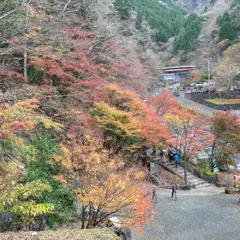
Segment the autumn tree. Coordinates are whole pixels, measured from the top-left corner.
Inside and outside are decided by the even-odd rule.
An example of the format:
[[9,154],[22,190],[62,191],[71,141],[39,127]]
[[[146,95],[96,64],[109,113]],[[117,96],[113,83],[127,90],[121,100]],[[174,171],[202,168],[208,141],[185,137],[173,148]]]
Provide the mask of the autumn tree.
[[110,143],[121,145],[115,149],[117,153],[118,150],[135,147],[139,149],[143,145],[151,147],[151,146],[164,147],[169,136],[165,126],[161,118],[138,97],[136,93],[119,88],[116,84],[110,84],[104,88],[102,100],[106,103],[96,103],[94,107],[89,111],[94,118],[100,128],[104,130],[106,143],[110,141]]
[[172,111],[170,110],[174,108],[179,105],[178,104],[176,100],[173,96],[173,94],[169,91],[164,90],[160,95],[156,97],[152,97],[147,100],[149,101],[147,101],[150,106],[152,105],[154,108],[156,112],[159,116],[163,116],[165,113],[170,112]]
[[[34,128],[42,126],[48,129],[52,128],[56,130],[61,130],[61,125],[53,122],[49,119],[39,114],[34,110],[38,108],[38,103],[36,99],[29,99],[22,102],[18,102],[12,105],[5,105],[0,108],[0,139],[1,161],[1,169],[0,182],[1,190],[0,199],[2,208],[1,209],[1,213],[8,212],[15,213],[19,218],[19,220],[26,224],[31,224],[36,220],[37,216],[50,212],[53,208],[53,205],[48,203],[39,203],[38,201],[43,191],[51,191],[51,187],[49,184],[38,181],[30,181],[26,183],[25,175],[26,171],[25,166],[27,162],[32,160],[31,156],[33,155],[32,149],[27,146],[26,140]],[[30,156],[28,159],[26,152],[31,152]]]
[[1,205],[0,210],[0,214],[9,212],[15,214],[19,219],[15,220],[27,225],[28,230],[34,223],[36,218],[40,215],[46,214],[51,212],[54,208],[53,204],[43,203],[38,203],[37,200],[41,196],[43,191],[52,191],[51,187],[47,184],[35,181],[36,182],[32,182],[24,184],[17,184],[13,182],[11,187],[9,186],[8,188],[1,192],[0,197],[0,201]]
[[213,137],[211,146],[210,163],[211,169],[213,172],[215,168],[219,168],[221,170],[227,170],[229,165],[235,165],[234,159],[234,155],[239,152],[240,148],[240,125],[238,116],[230,113],[216,113],[212,120],[212,130],[214,138]]
[[[0,108],[0,138],[1,154],[8,157],[11,161],[17,165],[20,165],[16,162],[19,162],[12,159],[9,149],[15,149],[8,145],[7,149],[4,148],[5,140],[7,139],[14,144],[18,144],[19,146],[24,148],[24,144],[22,136],[25,134],[29,134],[37,125],[42,124],[46,128],[54,128],[57,130],[61,130],[61,125],[57,123],[52,122],[51,120],[36,112],[35,109],[38,108],[38,101],[35,99],[27,99],[27,100],[11,105],[5,105]],[[11,151],[14,153],[14,150]]]
[[186,173],[187,163],[191,157],[196,156],[198,152],[203,151],[204,149],[209,143],[211,139],[211,135],[207,133],[207,127],[209,126],[208,119],[205,115],[204,117],[199,113],[193,109],[183,106],[177,102],[171,93],[167,92],[163,92],[160,96],[149,100],[149,104],[153,105],[158,115],[162,116],[164,119],[173,138],[168,143],[182,153],[183,158],[184,162],[184,169],[185,185],[187,185],[187,177]]
[[50,192],[45,190],[38,198],[38,203],[49,204],[54,207],[54,210],[38,217],[36,221],[42,227],[38,230],[44,230],[44,222],[51,228],[59,225],[60,224],[68,222],[70,214],[74,215],[74,211],[73,198],[71,192],[67,189],[63,188],[57,180],[52,177],[62,172],[62,167],[54,164],[53,158],[54,154],[58,154],[60,151],[60,140],[58,135],[56,136],[49,133],[34,134],[30,136],[30,140],[24,153],[26,158],[29,159],[25,165],[25,176],[24,180],[31,183],[37,181],[47,184],[53,190]]
[[163,121],[160,115],[156,114],[152,107],[143,102],[135,92],[121,89],[116,85],[111,84],[106,86],[106,88],[108,93],[108,97],[106,101],[110,104],[113,105],[119,109],[132,113],[134,117],[138,120],[141,130],[140,135],[143,140],[143,144],[147,146],[151,146],[162,147],[167,143],[165,142],[169,139],[169,135],[166,126]]
[[[68,140],[67,145],[62,148],[63,155],[55,155],[55,161],[61,163],[64,168],[64,173],[55,177],[58,181],[62,182],[63,186],[70,189],[74,193],[76,202],[80,210],[79,216],[81,221],[81,228],[90,228],[99,226],[103,222],[111,215],[118,212],[122,213],[125,220],[130,223],[129,216],[131,216],[131,223],[140,224],[147,222],[148,217],[152,215],[151,205],[149,201],[146,197],[147,195],[146,191],[141,188],[142,181],[145,177],[145,173],[139,169],[135,167],[126,168],[123,161],[119,155],[109,159],[109,152],[103,148],[102,144],[97,140],[88,136],[83,136],[81,142],[70,139]],[[130,215],[126,215],[126,210],[132,214]]]
[[140,127],[138,121],[134,118],[132,114],[124,111],[119,110],[114,107],[111,107],[105,103],[99,103],[94,106],[90,111],[91,115],[95,118],[99,127],[103,129],[105,136],[105,145],[113,144],[109,147],[114,149],[114,153],[117,154],[124,146],[126,147],[129,145],[140,142],[139,134],[140,132]]
[[240,59],[240,44],[238,43],[231,46],[226,49],[228,50],[225,50],[223,59],[218,63],[215,69],[218,76],[221,78],[219,82],[217,83],[223,86],[230,87],[230,85],[235,81],[233,80],[238,80],[237,77],[240,73],[239,69]]

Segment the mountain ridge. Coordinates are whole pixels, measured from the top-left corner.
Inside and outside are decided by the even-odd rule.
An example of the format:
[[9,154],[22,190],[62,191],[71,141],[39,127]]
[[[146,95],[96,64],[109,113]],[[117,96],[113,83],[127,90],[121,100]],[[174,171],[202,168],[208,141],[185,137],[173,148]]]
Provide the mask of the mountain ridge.
[[206,7],[208,7],[212,2],[212,4],[216,1],[214,0],[174,0],[175,4],[176,4],[187,11],[188,12],[193,12],[202,14],[207,11]]

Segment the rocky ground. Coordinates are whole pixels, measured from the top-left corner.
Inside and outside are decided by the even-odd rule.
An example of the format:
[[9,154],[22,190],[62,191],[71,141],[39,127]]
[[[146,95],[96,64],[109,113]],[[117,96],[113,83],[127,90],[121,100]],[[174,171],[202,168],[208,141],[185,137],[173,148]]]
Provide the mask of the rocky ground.
[[8,232],[3,234],[0,233],[0,240],[67,240],[65,239],[72,240],[115,240],[119,239],[111,230],[107,229],[94,229],[76,230],[66,229],[64,230],[53,231],[33,232],[20,232],[16,233],[12,232]]

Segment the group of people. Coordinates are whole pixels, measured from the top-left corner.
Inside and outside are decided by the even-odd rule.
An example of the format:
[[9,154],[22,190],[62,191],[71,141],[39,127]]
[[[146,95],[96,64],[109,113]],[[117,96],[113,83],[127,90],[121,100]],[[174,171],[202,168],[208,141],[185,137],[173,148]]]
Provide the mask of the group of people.
[[[178,154],[176,149],[172,147],[170,147],[167,151],[165,150],[161,150],[160,152],[160,156],[163,162],[164,161],[165,161],[166,152],[167,153],[170,163],[175,162],[176,168],[178,168],[178,166],[180,159],[180,155]],[[176,191],[178,187],[177,184],[173,184],[172,187],[171,198],[173,198],[176,202],[177,198],[177,191]],[[152,190],[152,194],[151,199],[156,203],[157,201],[156,186],[153,186]],[[155,150],[154,152],[153,150],[154,154],[156,154]]]
[[201,88],[199,89],[190,89],[185,92],[190,94],[194,93],[208,93],[210,90],[207,88]]
[[169,148],[168,151],[168,157],[171,164],[172,161],[175,162],[176,168],[178,168],[178,163],[179,165],[180,158],[179,154],[175,151],[173,149]]
[[232,110],[232,106],[230,105],[226,106],[224,106],[223,109],[225,111],[231,111]]
[[[170,163],[175,162],[176,167],[177,169],[180,161],[180,156],[177,152],[175,148],[169,148],[168,151],[167,151],[168,158],[170,162]],[[163,149],[160,153],[161,160],[164,162],[166,162],[166,160],[165,155],[166,151],[163,151]]]

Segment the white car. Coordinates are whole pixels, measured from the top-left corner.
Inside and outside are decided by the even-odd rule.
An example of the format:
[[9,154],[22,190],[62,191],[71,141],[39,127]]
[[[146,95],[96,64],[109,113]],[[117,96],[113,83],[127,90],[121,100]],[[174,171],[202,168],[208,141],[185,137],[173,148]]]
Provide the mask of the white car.
[[234,168],[238,168],[236,169],[240,170],[240,156],[238,155],[237,154],[234,158],[234,159],[236,163],[236,167]]
[[200,152],[202,153],[198,153],[198,159],[201,159],[199,160],[204,159],[208,159],[209,157],[209,155],[205,152]]
[[229,90],[232,91],[237,91],[238,89],[238,87],[236,86],[231,86]]
[[235,169],[240,170],[240,155],[239,154],[235,154],[233,158],[234,160],[236,165],[235,166],[231,165],[227,166],[231,169]]

